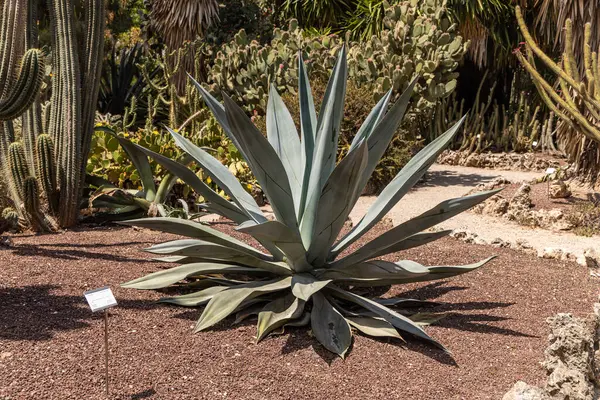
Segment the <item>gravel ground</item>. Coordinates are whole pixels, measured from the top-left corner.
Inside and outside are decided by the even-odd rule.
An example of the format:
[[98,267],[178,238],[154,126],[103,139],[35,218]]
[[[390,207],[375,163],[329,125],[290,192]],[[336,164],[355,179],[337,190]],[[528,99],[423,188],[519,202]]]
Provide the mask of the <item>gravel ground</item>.
[[[599,287],[586,270],[573,264],[539,259],[516,251],[466,244],[449,238],[397,255],[431,265],[469,263],[496,253],[499,257],[480,270],[446,281],[392,287],[387,296],[401,295],[444,302],[434,310],[449,312],[448,317],[426,330],[452,350],[454,359],[438,350],[410,339],[407,344],[391,340],[375,340],[356,334],[352,351],[345,361],[331,356],[308,333],[306,328],[291,329],[283,335],[255,344],[255,322],[232,327],[228,319],[214,329],[194,335],[190,331],[200,311],[152,303],[161,296],[160,292],[121,289],[117,284],[162,268],[161,264],[144,261],[149,257],[138,249],[175,236],[125,228],[85,228],[56,235],[14,237],[15,246],[0,252],[0,399],[104,399],[103,316],[90,313],[82,295],[85,290],[111,284],[120,305],[110,312],[110,372],[111,399],[305,399],[328,398],[369,399],[499,399],[518,379],[537,385],[545,379],[540,366],[548,332],[545,319],[558,312],[570,312],[582,316],[590,312]],[[381,225],[368,234],[371,239],[381,233]],[[222,224],[222,230],[230,231],[231,227]]]

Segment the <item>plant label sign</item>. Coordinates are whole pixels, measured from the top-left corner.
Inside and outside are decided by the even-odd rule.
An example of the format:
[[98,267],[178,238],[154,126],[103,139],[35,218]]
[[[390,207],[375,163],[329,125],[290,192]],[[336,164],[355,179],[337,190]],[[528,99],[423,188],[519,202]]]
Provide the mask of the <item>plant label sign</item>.
[[92,312],[100,311],[116,306],[117,302],[109,286],[100,288],[84,292],[84,295],[90,307]]

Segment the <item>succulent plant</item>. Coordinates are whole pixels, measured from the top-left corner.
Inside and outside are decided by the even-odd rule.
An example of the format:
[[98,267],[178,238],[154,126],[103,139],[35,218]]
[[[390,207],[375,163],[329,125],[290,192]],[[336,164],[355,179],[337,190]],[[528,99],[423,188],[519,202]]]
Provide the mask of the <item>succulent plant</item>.
[[[127,288],[160,289],[189,278],[196,280],[191,286],[203,285],[204,289],[180,296],[164,298],[162,302],[186,306],[206,306],[195,327],[196,332],[208,329],[234,313],[240,318],[253,313],[258,313],[258,340],[287,325],[311,325],[313,335],[328,350],[342,357],[346,355],[352,340],[352,327],[371,336],[400,337],[401,331],[443,348],[438,342],[426,333],[418,323],[393,308],[424,303],[408,299],[371,299],[354,293],[345,287],[376,286],[441,279],[468,272],[485,264],[489,259],[466,266],[425,266],[409,260],[394,262],[382,261],[379,257],[424,244],[447,235],[447,231],[431,233],[426,230],[490,197],[498,191],[484,192],[445,201],[428,211],[395,227],[347,254],[341,254],[375,225],[410,189],[423,175],[458,130],[461,121],[418,153],[382,192],[359,223],[337,240],[346,220],[368,179],[404,116],[415,82],[414,80],[387,113],[391,90],[378,103],[355,136],[347,156],[335,165],[340,123],[343,113],[347,73],[346,50],[342,47],[336,63],[318,117],[315,110],[306,71],[301,56],[298,64],[301,119],[300,135],[276,89],[272,86],[267,109],[267,139],[253,124],[240,107],[225,93],[223,106],[210,93],[195,82],[205,101],[227,134],[243,154],[271,204],[276,220],[269,220],[228,169],[217,160],[175,132],[170,131],[177,144],[195,160],[232,199],[229,203],[209,188],[191,171],[181,164],[136,145],[138,149],[183,179],[208,200],[207,208],[239,224],[237,231],[250,235],[260,242],[268,252],[264,252],[202,223],[172,218],[148,218],[129,221],[124,223],[190,237],[153,246],[146,251],[163,256],[160,260],[182,264],[173,268],[159,271],[123,284]],[[243,276],[245,281],[231,279]]]
[[[584,29],[583,52],[583,58],[578,65],[574,52],[572,20],[567,19],[564,27],[565,35],[564,53],[558,63],[543,52],[529,32],[520,7],[516,7],[517,21],[526,43],[526,50],[525,54],[518,49],[515,53],[522,66],[530,75],[542,99],[548,107],[560,120],[557,126],[557,136],[565,151],[570,157],[581,176],[596,181],[600,173],[600,165],[598,161],[600,154],[600,69],[598,65],[598,52],[591,47],[592,37],[592,23],[586,23]],[[544,74],[539,71],[535,61],[537,57],[558,80],[558,86],[548,82]]]
[[431,109],[437,101],[450,95],[456,87],[458,74],[456,70],[466,51],[468,46],[456,32],[457,26],[451,23],[446,14],[446,0],[430,0],[420,1],[413,0],[400,2],[387,7],[384,19],[384,29],[379,36],[374,36],[363,45],[354,46],[350,51],[349,68],[350,76],[360,84],[374,84],[374,97],[378,99],[391,88],[397,93],[407,86],[412,76],[419,73],[421,77],[415,90],[419,95],[414,111],[423,111]]
[[17,230],[19,227],[19,215],[15,209],[11,207],[7,207],[2,210],[2,213],[1,217],[6,220],[9,226],[9,229],[13,230]]
[[[552,137],[553,113],[546,114],[540,113],[540,106],[533,107],[525,91],[517,91],[517,73],[513,78],[508,106],[498,104],[494,99],[495,84],[492,85],[486,102],[480,101],[481,90],[486,82],[487,71],[479,86],[474,103],[474,107],[468,111],[466,120],[451,147],[456,150],[479,153],[486,150],[524,152],[531,151],[540,142],[542,149],[556,150]],[[458,103],[455,92],[448,98],[443,99],[437,103],[433,116],[433,123],[427,120],[427,128],[430,140],[442,134],[453,124],[463,116],[464,99]]]
[[[43,77],[45,71],[42,53],[38,49],[37,15],[38,2],[31,0],[12,0],[7,2],[2,2],[0,18],[0,41],[3,45],[0,54],[0,166],[10,181],[10,196],[21,219],[34,223],[41,214],[47,223],[36,224],[37,228],[56,227],[53,219],[44,214],[55,213],[62,227],[68,227],[77,222],[85,177],[85,166],[93,132],[96,102],[99,88],[99,75],[102,63],[105,4],[104,0],[83,0],[84,18],[88,23],[81,29],[75,29],[74,3],[69,0],[55,0],[47,2],[52,29],[52,82],[50,108],[44,110],[38,99]],[[22,117],[20,133],[15,137],[14,120]],[[48,202],[33,201],[33,193],[41,194],[40,188]],[[23,186],[29,177],[39,180],[35,186],[30,182]],[[83,32],[85,37],[77,38],[77,31]],[[24,197],[26,187],[29,197]],[[42,120],[46,122],[44,131]]]
[[[407,87],[413,76],[421,76],[415,88],[416,105],[411,112],[428,113],[439,99],[446,97],[456,88],[458,74],[455,70],[465,54],[468,45],[456,31],[456,25],[450,23],[446,15],[446,0],[431,0],[421,1],[411,0],[388,6],[384,20],[384,29],[381,34],[363,42],[353,42],[349,44],[349,76],[358,86],[369,85],[373,90],[373,97],[377,101],[391,88],[395,97]],[[313,79],[325,79],[335,60],[333,55],[343,44],[343,39],[335,35],[317,37],[306,35],[295,20],[291,20],[287,30],[275,29],[273,41],[264,45],[249,39],[242,29],[230,44],[225,45],[216,52],[214,64],[207,73],[212,93],[223,90],[235,100],[244,102],[244,109],[248,112],[256,111],[262,115],[266,110],[269,85],[274,83],[279,91],[296,91],[298,70],[294,62],[297,52],[301,49]]]

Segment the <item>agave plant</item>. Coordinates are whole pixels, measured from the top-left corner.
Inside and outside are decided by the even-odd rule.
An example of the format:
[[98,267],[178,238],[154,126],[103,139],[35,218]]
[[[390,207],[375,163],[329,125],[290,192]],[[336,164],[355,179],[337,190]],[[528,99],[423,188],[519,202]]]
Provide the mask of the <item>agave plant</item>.
[[380,100],[357,133],[345,158],[335,165],[339,129],[343,111],[347,75],[346,50],[342,48],[327,87],[320,113],[316,114],[304,64],[299,54],[299,86],[301,130],[299,135],[288,110],[275,89],[271,88],[267,114],[267,138],[263,136],[241,109],[225,93],[223,106],[197,83],[206,103],[231,139],[243,154],[271,204],[276,219],[269,220],[228,169],[207,153],[174,131],[170,132],[177,144],[197,162],[227,194],[231,202],[217,195],[184,166],[140,146],[135,147],[184,180],[209,201],[207,208],[239,224],[236,229],[255,238],[265,249],[259,249],[204,224],[182,219],[152,218],[133,220],[125,223],[190,237],[153,246],[145,250],[162,256],[160,260],[182,264],[173,268],[156,272],[124,284],[127,288],[160,289],[183,281],[200,291],[160,300],[183,306],[206,306],[195,327],[196,332],[208,329],[233,313],[240,319],[258,313],[257,341],[286,326],[310,325],[314,336],[324,347],[342,357],[346,355],[352,340],[352,327],[366,335],[400,338],[401,331],[444,348],[424,331],[418,318],[411,319],[398,310],[425,303],[416,300],[368,298],[346,289],[364,286],[377,286],[442,279],[467,272],[484,265],[489,259],[466,266],[424,266],[413,261],[390,262],[378,259],[385,255],[428,243],[443,236],[449,232],[427,232],[429,228],[469,208],[493,195],[494,191],[448,200],[350,251],[346,251],[377,223],[419,180],[458,130],[461,121],[418,153],[386,187],[359,223],[338,239],[347,218],[405,114],[416,79],[387,112],[391,92]]

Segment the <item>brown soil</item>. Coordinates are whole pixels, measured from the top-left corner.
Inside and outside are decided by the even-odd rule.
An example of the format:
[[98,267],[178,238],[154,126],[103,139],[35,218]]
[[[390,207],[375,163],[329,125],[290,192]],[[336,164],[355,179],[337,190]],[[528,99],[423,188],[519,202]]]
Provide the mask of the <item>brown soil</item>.
[[[318,398],[387,399],[499,399],[518,379],[539,385],[546,379],[540,366],[548,332],[545,318],[559,312],[571,312],[579,316],[590,313],[599,285],[589,277],[588,271],[574,264],[541,259],[512,250],[470,245],[448,238],[398,255],[431,265],[469,263],[493,254],[500,256],[481,270],[446,281],[393,287],[387,295],[439,300],[444,303],[434,310],[451,313],[437,325],[426,330],[452,350],[454,358],[412,339],[406,344],[356,335],[351,353],[345,361],[332,356],[310,337],[306,328],[291,329],[283,335],[255,344],[254,322],[232,327],[229,319],[215,329],[194,335],[189,332],[200,311],[152,303],[162,295],[153,291],[122,290],[117,284],[162,268],[160,264],[145,261],[149,256],[138,250],[175,236],[124,228],[90,228],[53,235],[13,237],[15,246],[0,251],[0,399],[100,399],[104,398],[103,325],[102,316],[90,312],[81,294],[86,290],[110,284],[120,304],[110,312],[110,379],[112,399],[314,399]],[[380,234],[382,226],[371,231],[370,239]],[[230,226],[222,225],[223,230],[230,231]]]

